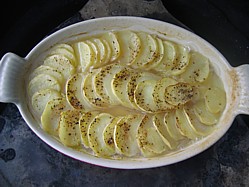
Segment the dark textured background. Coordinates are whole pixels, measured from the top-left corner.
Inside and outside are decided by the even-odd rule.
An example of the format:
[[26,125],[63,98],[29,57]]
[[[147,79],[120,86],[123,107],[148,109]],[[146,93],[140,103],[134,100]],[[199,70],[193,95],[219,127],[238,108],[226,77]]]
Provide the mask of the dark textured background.
[[[135,170],[119,170],[99,167],[77,161],[63,155],[52,149],[40,140],[28,127],[13,104],[0,104],[0,186],[124,186],[249,186],[249,118],[245,116],[238,116],[225,136],[213,146],[197,156],[182,162],[168,166],[153,169]],[[164,2],[165,7],[178,19],[197,34],[204,38],[216,47],[227,59],[234,66],[249,62],[249,0],[169,0]],[[1,11],[0,56],[10,51],[24,57],[40,40],[50,33],[70,23],[80,21],[81,17],[77,12],[81,9],[86,1],[80,0],[33,0],[30,4],[28,0],[17,1],[9,0],[4,6],[1,2],[1,7],[8,12]],[[146,16],[169,21],[164,15],[154,14]],[[124,14],[127,7],[121,6],[116,9]]]

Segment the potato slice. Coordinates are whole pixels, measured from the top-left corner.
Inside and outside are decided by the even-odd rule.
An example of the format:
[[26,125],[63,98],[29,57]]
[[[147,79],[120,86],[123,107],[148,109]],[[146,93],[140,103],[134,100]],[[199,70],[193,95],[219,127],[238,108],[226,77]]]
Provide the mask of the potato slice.
[[75,74],[67,81],[66,86],[66,98],[69,103],[73,108],[78,109],[87,109],[91,108],[91,106],[88,101],[87,101],[83,95],[82,88],[82,84],[84,81],[85,75],[82,74],[82,73],[79,73]]
[[84,41],[79,41],[81,42],[77,42],[73,45],[75,52],[77,61],[81,68],[83,72],[89,69],[95,62],[95,53],[90,45]]
[[107,58],[107,53],[105,44],[102,42],[103,41],[97,38],[93,38],[91,41],[94,43],[98,50],[97,50],[99,54],[99,60],[95,66],[93,67],[99,67],[104,65],[102,64],[106,64],[108,59]]
[[69,59],[72,64],[72,65],[77,66],[76,59],[74,53],[75,52],[71,50],[73,49],[68,49],[70,48],[69,45],[65,44],[64,45],[60,44],[61,45],[55,45],[49,52],[49,56],[54,55],[60,55],[64,56]]
[[64,79],[66,79],[70,77],[71,75],[75,73],[75,68],[72,63],[71,63],[69,59],[62,55],[54,55],[47,57],[44,61],[44,65],[50,66],[57,70],[63,75]]
[[33,96],[33,94],[41,90],[46,89],[51,89],[55,90],[59,92],[61,91],[61,87],[57,79],[50,75],[46,74],[39,74],[30,81],[28,87],[28,92],[31,97]]
[[190,139],[195,140],[200,136],[193,130],[191,122],[188,115],[182,106],[181,108],[177,109],[176,112],[176,117],[177,127],[181,133]]
[[171,69],[171,71],[170,71],[172,75],[178,75],[183,73],[186,69],[189,64],[189,50],[186,48],[182,46],[178,45],[177,48],[177,58],[174,60],[176,60],[174,65]]
[[88,148],[89,146],[88,134],[88,130],[90,125],[94,119],[99,113],[100,112],[92,111],[91,112],[87,112],[83,113],[79,120],[79,126],[81,134],[81,141],[84,146],[84,147]]
[[105,48],[105,55],[106,55],[105,59],[103,63],[104,65],[107,64],[108,64],[111,60],[112,55],[111,57],[112,53],[111,48],[107,41],[104,39],[101,40]]
[[109,147],[106,146],[103,136],[104,130],[108,124],[109,125],[111,123],[114,117],[112,115],[105,113],[101,113],[96,116],[91,123],[88,129],[88,134],[89,146],[97,156],[108,157],[109,157],[113,154],[112,153],[109,148]]
[[122,105],[131,108],[133,108],[133,106],[129,99],[128,90],[128,83],[133,75],[138,72],[136,72],[129,68],[123,68],[122,70],[115,74],[113,79],[112,82],[112,88],[115,95],[119,101]]
[[205,103],[204,99],[203,99],[199,101],[193,105],[194,111],[197,117],[199,118],[200,122],[201,122],[206,125],[213,125],[217,123],[219,118],[219,114],[214,114],[208,111],[207,107]]
[[171,149],[175,149],[177,146],[177,142],[170,136],[166,126],[167,124],[166,125],[164,118],[165,120],[165,113],[160,113],[153,115],[152,120],[153,120],[153,124],[157,130],[159,134],[162,138],[165,144]]
[[109,150],[112,155],[116,153],[116,147],[114,139],[115,133],[114,134],[116,124],[123,118],[121,117],[117,117],[113,118],[113,119],[110,124],[105,127],[103,135],[104,141]]
[[176,45],[173,43],[169,41],[163,41],[164,52],[163,53],[163,57],[159,64],[158,64],[152,69],[155,69],[157,71],[164,72],[164,71],[167,73],[164,73],[170,75],[170,73],[169,73],[173,66],[176,58]]
[[61,112],[72,109],[70,105],[68,103],[66,99],[62,97],[58,97],[49,101],[46,105],[46,106],[41,116],[41,120],[42,128],[51,135],[58,136],[58,128],[60,117]]
[[129,99],[132,104],[134,108],[138,109],[138,107],[135,102],[134,95],[136,87],[140,82],[148,80],[159,80],[160,78],[160,77],[154,74],[147,72],[139,72],[139,73],[132,75],[130,81],[129,79],[127,87]]
[[123,31],[118,31],[116,34],[119,41],[120,47],[120,52],[121,52],[118,59],[119,62],[125,64],[132,64],[138,55],[140,51],[141,47],[141,43],[140,39],[137,35],[137,34],[131,31],[127,30],[121,30]]
[[100,62],[100,50],[95,42],[91,40],[86,40],[85,42],[91,47],[94,55],[93,64],[92,62],[93,67],[96,67],[101,65]]
[[65,81],[61,73],[56,69],[49,66],[44,65],[40,65],[42,66],[37,67],[32,73],[30,76],[30,79],[32,79],[37,76],[41,74],[46,74],[51,76],[58,80],[58,81],[62,87]]
[[46,105],[50,100],[61,97],[61,93],[55,90],[51,89],[43,89],[45,90],[41,90],[33,94],[32,99],[31,97],[31,102],[33,107],[35,111],[39,117],[41,116],[46,106]]
[[165,90],[168,86],[177,84],[177,81],[171,78],[165,77],[167,78],[162,78],[161,80],[157,81],[157,82],[154,88],[152,96],[153,96],[154,101],[159,109],[160,110],[166,110],[175,108],[175,106],[174,105],[170,105],[165,99]]
[[176,110],[171,110],[166,113],[164,117],[164,121],[166,125],[167,130],[170,136],[176,141],[177,141],[181,140],[185,138],[185,135],[181,133],[181,132],[177,126],[175,111]]
[[190,54],[190,58],[188,68],[187,66],[186,70],[181,76],[186,82],[191,83],[201,82],[205,81],[208,77],[210,69],[209,66],[209,62],[208,58],[204,57],[204,56],[197,52],[193,52],[191,53]]
[[209,88],[206,92],[204,98],[205,98],[205,102],[208,110],[212,113],[216,113],[220,112],[225,108],[226,102],[226,95],[225,91],[219,88],[215,87],[211,88]]
[[83,84],[82,88],[83,92],[83,94],[82,94],[84,98],[92,107],[96,107],[99,108],[107,106],[107,105],[106,101],[102,99],[99,95],[97,95],[95,87],[94,77],[98,74],[100,70],[98,69],[96,69],[87,74],[82,84]]
[[57,44],[51,48],[51,52],[52,51],[57,48],[63,48],[67,50],[73,54],[74,54],[74,50],[72,46],[68,44],[64,43],[60,43],[62,44]]
[[114,141],[117,149],[119,153],[129,157],[135,156],[139,154],[140,153],[138,145],[136,141],[137,134],[138,130],[138,128],[143,118],[143,116],[141,115],[129,115],[124,117],[116,124],[114,132]]
[[135,61],[128,65],[133,65],[131,66],[137,68],[140,67],[144,67],[144,68],[152,63],[154,63],[153,62],[155,58],[158,54],[158,45],[156,39],[151,35],[143,32],[141,32],[139,33],[138,34],[139,39],[140,37],[141,45],[139,54],[136,59],[135,57]]
[[135,102],[138,107],[142,110],[146,112],[148,112],[153,113],[158,111],[159,110],[155,102],[154,103],[153,92],[155,88],[156,83],[157,85],[157,81],[155,80],[145,80],[147,81],[143,81],[138,84],[135,90],[134,97]]
[[101,38],[101,40],[106,40],[108,43],[111,49],[111,55],[112,53],[110,61],[113,62],[119,57],[120,53],[120,47],[119,42],[115,33],[113,32],[107,32],[103,34]]
[[66,146],[73,147],[77,147],[81,145],[81,136],[79,126],[79,120],[84,111],[80,110],[66,110],[68,111],[63,111],[60,116],[59,127],[58,131],[59,133],[59,137],[62,143]]
[[186,103],[191,100],[194,94],[194,92],[193,87],[189,84],[179,82],[181,83],[176,83],[178,84],[168,86],[165,90],[165,98],[166,102],[167,102],[172,105],[177,106],[182,105]]
[[155,156],[164,152],[169,149],[167,145],[164,142],[162,138],[155,127],[153,125],[152,119],[151,117],[146,115],[143,119],[139,126],[138,130],[137,139],[138,144],[141,152],[145,157],[150,157]]
[[103,100],[113,105],[115,105],[119,104],[119,101],[114,92],[112,88],[112,81],[116,73],[117,73],[123,69],[123,67],[118,64],[115,63],[102,67],[100,70],[94,77],[94,85],[96,92],[101,98]]

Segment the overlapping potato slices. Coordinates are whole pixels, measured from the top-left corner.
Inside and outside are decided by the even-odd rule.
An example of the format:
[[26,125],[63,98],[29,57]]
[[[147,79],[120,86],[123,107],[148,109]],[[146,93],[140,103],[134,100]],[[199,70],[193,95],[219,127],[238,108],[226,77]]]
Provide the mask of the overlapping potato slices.
[[226,106],[226,94],[223,85],[214,68],[210,64],[209,59],[199,53],[177,43],[149,33],[125,29],[123,30],[111,31],[86,37],[69,44],[57,44],[50,49],[42,64],[34,70],[30,76],[27,91],[35,116],[40,118],[42,128],[50,134],[56,137],[65,145],[78,150],[82,150],[99,157],[118,159],[125,157],[152,157],[171,153],[212,133],[215,129]]

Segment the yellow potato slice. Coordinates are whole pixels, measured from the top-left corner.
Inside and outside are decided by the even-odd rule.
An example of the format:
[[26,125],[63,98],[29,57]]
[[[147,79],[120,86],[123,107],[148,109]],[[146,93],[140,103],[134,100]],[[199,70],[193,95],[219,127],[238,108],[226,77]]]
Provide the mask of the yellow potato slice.
[[168,146],[165,143],[155,127],[153,125],[152,119],[151,117],[146,115],[143,119],[138,128],[137,141],[141,152],[143,156],[148,157],[156,156],[157,155],[169,150]]
[[66,146],[73,147],[77,147],[81,145],[81,135],[79,125],[79,120],[84,111],[81,110],[69,110],[61,112],[59,124],[59,130],[58,128],[59,137],[62,143]]
[[178,84],[168,86],[165,90],[165,96],[166,102],[167,102],[172,105],[177,106],[182,105],[186,103],[191,100],[194,94],[194,92],[193,87],[189,84],[179,82],[181,83],[176,83]]
[[51,48],[51,52],[52,51],[57,48],[63,48],[67,50],[73,54],[74,54],[74,50],[72,46],[68,44],[64,43],[60,43],[62,44],[57,44]]
[[33,94],[32,99],[31,97],[31,102],[34,109],[38,116],[41,116],[46,106],[46,105],[50,100],[61,97],[61,93],[55,90],[51,89],[43,89],[45,90],[41,90]]
[[136,87],[140,82],[148,80],[159,80],[160,78],[160,77],[154,74],[147,72],[139,72],[139,73],[132,75],[130,81],[129,79],[127,87],[129,99],[132,104],[134,108],[138,109],[138,107],[135,102],[134,95]]
[[105,48],[105,55],[106,55],[105,59],[103,63],[106,64],[108,64],[111,60],[112,55],[111,57],[112,53],[111,48],[107,41],[104,39],[101,40]]
[[99,54],[99,60],[95,66],[93,67],[99,67],[103,65],[104,64],[106,64],[108,59],[107,58],[107,52],[105,44],[102,42],[103,41],[97,38],[93,38],[91,41],[94,43],[97,48],[97,50]]
[[91,106],[88,102],[83,95],[82,88],[82,84],[84,81],[85,75],[81,73],[77,73],[70,77],[66,84],[66,98],[69,103],[73,108],[78,109],[87,109],[91,108]]
[[114,63],[103,67],[100,70],[94,77],[94,85],[96,92],[101,98],[102,100],[111,104],[111,105],[115,105],[119,104],[119,100],[118,99],[114,93],[112,87],[112,81],[116,73],[117,73],[123,69],[123,67],[119,64]]
[[97,96],[96,90],[94,85],[95,85],[94,77],[97,75],[100,70],[98,69],[96,69],[87,74],[83,81],[83,87],[82,85],[83,94],[82,94],[85,100],[93,107],[101,108],[102,107],[106,107],[107,105],[106,101],[102,99],[103,98],[98,95]]
[[139,54],[131,64],[134,68],[144,67],[144,68],[152,63],[158,54],[158,45],[156,40],[152,35],[142,32],[140,32],[137,34],[140,39],[141,43],[141,47]]
[[143,81],[138,84],[135,90],[134,97],[135,102],[138,107],[143,111],[153,113],[158,111],[158,108],[155,102],[154,103],[153,92],[155,88],[156,83],[157,85],[157,81],[155,80],[145,80],[147,81]]
[[189,64],[189,50],[186,48],[182,46],[178,45],[177,48],[177,58],[175,60],[174,66],[172,67],[170,72],[171,72],[172,75],[178,75],[183,73],[186,69]]
[[44,61],[44,65],[50,66],[57,70],[63,75],[64,79],[66,79],[70,77],[75,72],[75,68],[69,59],[62,55],[54,55],[47,57]]
[[177,127],[182,134],[190,139],[195,140],[200,136],[193,130],[191,122],[185,110],[181,107],[182,108],[177,109],[175,115],[176,113],[176,117]]
[[157,81],[157,82],[154,88],[153,92],[152,96],[153,95],[154,102],[155,102],[159,110],[166,110],[175,108],[175,106],[170,104],[166,102],[165,97],[165,90],[168,86],[177,84],[177,81],[171,78],[165,77],[167,78],[162,78],[161,80]]
[[79,125],[81,136],[81,141],[84,146],[84,147],[88,148],[89,147],[88,132],[89,127],[91,123],[94,119],[99,113],[100,112],[94,111],[89,111],[91,112],[87,112],[83,113],[79,120]]
[[138,130],[138,128],[143,118],[143,116],[141,115],[129,115],[124,117],[116,124],[114,132],[114,141],[118,152],[128,157],[130,157],[138,155],[140,152],[138,145],[136,141],[137,134]]
[[127,64],[132,64],[138,55],[140,51],[141,47],[141,43],[140,39],[137,35],[137,34],[129,30],[121,30],[123,31],[119,31],[116,33],[120,46],[120,54],[118,60],[120,63]]
[[39,74],[30,81],[28,87],[28,92],[31,97],[33,96],[33,94],[41,90],[46,89],[52,89],[57,91],[61,91],[61,87],[59,83],[56,78],[50,75],[46,74]]
[[209,88],[206,92],[204,98],[205,98],[205,102],[208,110],[212,113],[216,113],[220,112],[225,108],[226,102],[226,95],[225,91],[219,88],[215,87],[211,88]]
[[166,113],[164,117],[164,121],[166,125],[167,130],[170,136],[176,141],[177,141],[181,140],[185,138],[185,135],[183,135],[177,126],[175,111],[176,110],[171,110]]
[[164,73],[170,75],[170,73],[169,73],[173,67],[176,57],[176,45],[173,43],[169,41],[163,41],[164,52],[163,53],[163,57],[159,64],[156,65],[153,69],[157,70],[155,71],[166,72]]
[[61,112],[72,109],[70,105],[68,103],[66,99],[62,97],[58,97],[49,101],[46,105],[46,106],[41,116],[41,120],[42,128],[51,135],[58,136],[58,128],[60,117]]
[[54,55],[60,55],[64,56],[69,59],[72,64],[72,65],[77,66],[76,57],[75,59],[74,51],[71,50],[73,49],[67,49],[70,47],[66,46],[68,47],[63,47],[64,46],[68,44],[64,44],[62,47],[62,43],[61,45],[57,45],[52,48],[49,52],[49,56]]
[[102,114],[98,114],[93,120],[89,126],[88,130],[88,134],[89,146],[97,156],[108,157],[110,157],[113,153],[105,143],[103,136],[104,130],[106,127],[106,126],[110,124],[114,117],[112,115],[105,113],[100,113]]
[[104,141],[109,150],[112,155],[116,153],[116,147],[114,139],[115,133],[114,134],[116,124],[123,118],[121,117],[117,117],[113,118],[113,119],[110,124],[105,127],[103,135]]
[[165,120],[165,113],[160,113],[153,115],[152,120],[153,120],[153,124],[157,130],[159,134],[162,138],[165,144],[171,149],[175,149],[177,147],[177,143],[170,135],[166,126],[167,124],[166,125],[164,118]]
[[93,67],[96,67],[101,65],[100,62],[100,50],[95,42],[91,40],[86,40],[85,43],[87,43],[92,49],[93,55],[94,53],[93,64],[92,62]]
[[122,70],[115,74],[113,79],[112,82],[112,88],[115,95],[119,101],[122,105],[131,108],[133,108],[133,106],[129,99],[128,90],[128,83],[133,75],[138,72],[136,72],[129,68],[123,68]]
[[209,66],[209,62],[208,58],[204,57],[204,56],[197,52],[194,52],[190,53],[190,58],[188,68],[187,66],[186,70],[181,76],[184,80],[185,81],[191,83],[201,82],[205,81],[208,77],[210,69]]
[[81,42],[77,42],[73,45],[75,52],[77,61],[81,68],[83,72],[86,71],[94,64],[95,60],[95,53],[90,45],[88,44],[84,41],[79,41]]
[[40,65],[42,66],[37,67],[32,73],[30,76],[30,80],[31,79],[41,74],[46,74],[52,76],[58,80],[61,86],[64,85],[65,80],[64,79],[61,73],[56,69],[49,66],[44,65]]
[[107,32],[103,34],[101,38],[101,40],[106,40],[109,45],[111,50],[111,55],[112,53],[110,61],[113,62],[119,57],[120,53],[120,47],[119,42],[115,33],[113,32]]
[[214,114],[208,111],[207,107],[205,103],[204,99],[203,99],[199,101],[193,105],[194,111],[197,117],[199,118],[200,122],[201,122],[206,125],[213,125],[217,123],[219,118],[219,114]]

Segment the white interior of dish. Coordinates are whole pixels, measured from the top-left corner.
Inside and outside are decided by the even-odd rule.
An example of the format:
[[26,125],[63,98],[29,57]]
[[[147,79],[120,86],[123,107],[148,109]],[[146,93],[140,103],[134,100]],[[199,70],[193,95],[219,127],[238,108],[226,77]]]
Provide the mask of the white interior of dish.
[[[188,47],[193,50],[197,51],[209,58],[217,74],[220,76],[227,94],[227,106],[217,126],[217,129],[210,135],[198,141],[187,147],[172,154],[153,158],[130,159],[120,160],[111,160],[102,158],[98,158],[91,155],[85,154],[64,146],[52,137],[43,131],[28,109],[27,102],[20,102],[18,106],[22,115],[32,130],[45,142],[55,149],[73,158],[86,162],[98,165],[115,168],[135,169],[136,168],[148,168],[171,164],[191,157],[203,151],[212,145],[223,136],[230,126],[235,116],[236,112],[230,114],[231,106],[235,106],[231,99],[232,95],[232,89],[233,81],[229,73],[233,69],[226,60],[216,49],[203,39],[190,32],[176,26],[163,22],[149,19],[133,17],[107,17],[83,22],[70,26],[55,33],[41,41],[26,57],[29,69],[27,74],[27,77],[31,71],[41,63],[41,59],[46,55],[46,51],[51,47],[57,43],[67,42],[87,36],[92,35],[109,30],[116,30],[128,28],[132,30],[143,31],[156,34],[163,38],[173,41]],[[27,101],[24,93],[21,99],[23,101]],[[229,116],[227,114],[229,110]]]

